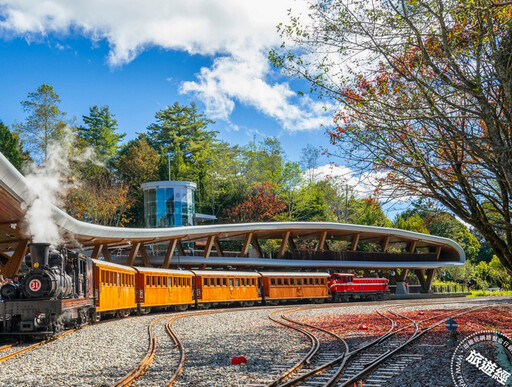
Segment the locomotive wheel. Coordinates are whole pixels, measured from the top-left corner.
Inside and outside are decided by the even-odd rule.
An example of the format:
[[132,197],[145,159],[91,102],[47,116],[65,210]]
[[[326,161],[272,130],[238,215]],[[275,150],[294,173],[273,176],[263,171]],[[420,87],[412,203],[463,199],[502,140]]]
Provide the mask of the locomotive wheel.
[[92,314],[91,321],[94,323],[98,323],[101,319],[101,314],[99,312],[95,312]]

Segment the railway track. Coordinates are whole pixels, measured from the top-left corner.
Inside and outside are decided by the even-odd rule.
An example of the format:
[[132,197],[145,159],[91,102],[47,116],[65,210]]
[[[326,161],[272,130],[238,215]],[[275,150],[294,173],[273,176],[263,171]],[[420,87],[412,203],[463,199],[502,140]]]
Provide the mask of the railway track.
[[[297,308],[295,309],[282,311],[274,311],[268,316],[271,320],[279,324],[298,331],[306,335],[311,341],[312,345],[311,349],[307,354],[300,356],[293,366],[287,369],[284,373],[280,373],[278,366],[275,371],[279,374],[267,387],[282,386],[292,386],[307,380],[310,384],[314,378],[321,380],[328,379],[337,371],[330,364],[340,357],[340,352],[348,356],[349,348],[347,342],[337,334],[322,328],[300,322],[289,317],[287,315],[300,310],[304,310],[307,308]],[[273,316],[282,313],[278,318]]]
[[[391,311],[394,316],[408,320],[412,323],[393,331],[390,335],[383,339],[376,340],[371,346],[367,346],[363,351],[358,350],[351,352],[350,356],[351,360],[344,372],[338,378],[325,386],[335,386],[352,387],[354,383],[358,383],[362,381],[364,386],[378,387],[387,385],[390,379],[402,372],[404,368],[413,362],[421,359],[421,355],[410,353],[403,353],[402,351],[421,337],[440,325],[449,319],[470,313],[477,310],[492,307],[493,305],[469,307],[459,312],[449,312],[436,316],[416,321]],[[400,337],[397,333],[401,333],[409,331],[410,337]],[[419,327],[431,321],[437,320],[424,328]],[[353,356],[357,353],[358,356]]]
[[[52,342],[56,340],[74,332],[84,327],[73,329],[65,332],[54,337],[32,344],[27,345],[20,349],[11,351],[6,355],[0,357],[0,363],[19,355],[32,350],[41,346]],[[10,344],[0,347],[0,351],[7,351],[21,345],[21,343],[16,342],[18,343]]]
[[[385,307],[377,311],[380,315],[389,321],[390,329],[372,341],[350,352],[345,341],[334,333],[312,325],[307,324],[291,319],[287,315],[308,308],[299,308],[275,311],[268,315],[270,319],[282,325],[300,332],[309,338],[312,344],[310,351],[306,354],[292,354],[286,362],[276,366],[269,371],[269,375],[279,374],[267,387],[283,386],[350,386],[363,381],[365,386],[384,386],[395,376],[411,363],[421,360],[422,355],[414,353],[403,353],[402,350],[428,332],[443,323],[448,319],[463,315],[479,309],[492,307],[493,305],[467,307],[459,312],[447,312],[417,321],[392,311],[391,309],[406,307],[410,305],[398,305]],[[345,348],[337,351],[321,350],[322,335],[327,336],[336,337],[345,344]],[[448,304],[445,302],[435,302],[428,305]],[[273,316],[282,312],[280,319]],[[432,321],[436,321],[425,327],[420,327]],[[323,345],[329,349],[329,345]]]

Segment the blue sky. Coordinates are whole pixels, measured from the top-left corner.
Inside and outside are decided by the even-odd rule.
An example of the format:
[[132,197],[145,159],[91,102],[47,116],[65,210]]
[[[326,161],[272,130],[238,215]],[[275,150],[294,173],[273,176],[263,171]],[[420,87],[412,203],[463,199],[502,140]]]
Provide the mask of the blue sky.
[[[305,82],[288,78],[272,67],[267,58],[269,50],[280,45],[281,40],[276,31],[277,23],[288,21],[287,10],[291,7],[295,13],[305,12],[305,3],[299,0],[264,0],[252,1],[230,0],[98,0],[78,1],[56,0],[0,0],[0,120],[9,125],[26,118],[19,102],[45,82],[52,85],[62,100],[61,110],[77,118],[78,125],[93,105],[108,105],[118,121],[120,131],[126,133],[125,141],[135,138],[137,132],[143,132],[152,123],[156,112],[177,101],[181,104],[195,102],[207,117],[216,121],[213,129],[217,130],[221,139],[233,144],[245,145],[252,140],[260,141],[266,136],[277,136],[290,161],[299,161],[302,148],[308,145],[330,148],[325,129],[330,125],[337,106],[331,105],[324,109],[326,103],[308,95],[301,96],[296,92],[310,89]],[[347,182],[361,198],[373,193],[374,174],[354,176],[351,170],[343,166],[332,169],[329,158],[321,157],[317,176],[337,176],[343,187]]]
[[[127,133],[125,140],[130,140],[152,123],[156,112],[177,101],[184,105],[193,102],[210,118],[217,121],[213,128],[219,132],[219,137],[233,144],[246,144],[254,138],[259,142],[265,135],[278,137],[290,160],[299,161],[301,149],[307,145],[329,146],[324,126],[331,123],[332,110],[328,114],[321,109],[322,103],[308,96],[302,97],[295,92],[309,88],[305,83],[287,78],[271,67],[266,58],[268,51],[280,43],[275,27],[279,21],[286,21],[286,9],[301,4],[290,1],[273,2],[207,1],[178,2],[161,0],[121,2],[112,1],[69,2],[60,0],[36,1],[0,1],[0,71],[1,77],[0,118],[7,126],[26,117],[19,102],[43,83],[51,84],[62,99],[61,109],[79,121],[92,105],[108,105],[118,121],[120,131]],[[321,163],[326,164],[329,160],[322,158]]]

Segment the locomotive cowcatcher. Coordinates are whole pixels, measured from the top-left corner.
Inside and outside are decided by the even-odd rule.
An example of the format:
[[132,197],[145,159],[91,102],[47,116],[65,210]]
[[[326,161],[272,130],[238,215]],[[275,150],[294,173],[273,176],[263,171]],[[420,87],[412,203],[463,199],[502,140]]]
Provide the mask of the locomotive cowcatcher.
[[0,315],[3,321],[0,333],[5,334],[31,334],[48,335],[66,328],[79,326],[86,323],[94,305],[93,295],[91,283],[92,279],[92,265],[91,260],[67,249],[55,250],[50,250],[50,245],[43,243],[31,243],[30,252],[24,259],[30,270],[26,275],[22,276],[20,282],[4,285],[0,290],[0,295],[3,301],[0,305]]

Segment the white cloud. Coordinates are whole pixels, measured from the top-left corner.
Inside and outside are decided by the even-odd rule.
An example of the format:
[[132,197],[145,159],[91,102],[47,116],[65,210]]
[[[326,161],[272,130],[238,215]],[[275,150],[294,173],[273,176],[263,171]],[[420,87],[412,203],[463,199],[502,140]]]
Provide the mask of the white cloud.
[[[391,185],[383,183],[386,173],[384,172],[365,172],[358,174],[351,169],[345,166],[340,166],[328,164],[315,168],[312,174],[316,181],[327,179],[335,182],[341,192],[345,191],[347,187],[354,196],[358,198],[366,198],[370,196],[377,197],[382,203],[391,202],[408,202],[416,198],[404,192],[401,192]],[[306,176],[310,176],[311,171],[306,171]]]
[[281,43],[276,31],[276,24],[287,20],[287,9],[300,10],[305,4],[291,0],[272,1],[206,0],[172,1],[166,0],[93,0],[85,1],[49,0],[0,0],[0,33],[5,36],[23,36],[29,40],[52,34],[65,35],[78,32],[95,41],[106,39],[110,46],[108,61],[112,67],[128,63],[149,46],[215,57],[212,67],[200,69],[196,80],[182,83],[181,91],[194,94],[205,103],[208,114],[213,118],[228,120],[237,103],[248,105],[276,120],[288,131],[318,129],[323,124],[331,124],[331,114],[325,112],[319,103],[315,103],[307,97],[298,97],[288,84],[268,81],[276,74],[267,61],[267,51]]

